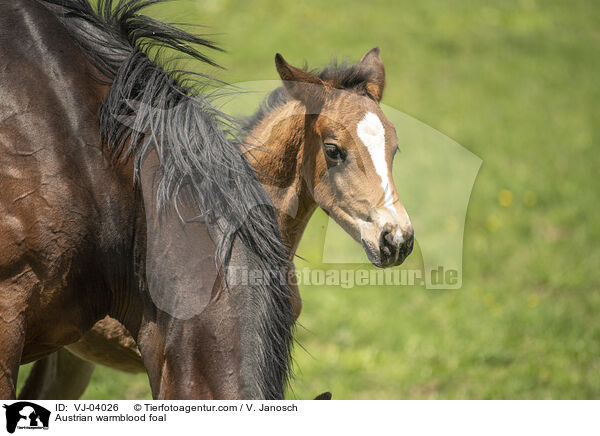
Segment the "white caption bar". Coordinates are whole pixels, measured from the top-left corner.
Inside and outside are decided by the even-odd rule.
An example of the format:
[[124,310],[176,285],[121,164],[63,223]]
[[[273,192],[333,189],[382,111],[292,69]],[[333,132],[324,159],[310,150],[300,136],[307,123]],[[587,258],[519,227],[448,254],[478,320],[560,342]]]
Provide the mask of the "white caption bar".
[[261,435],[272,434],[312,436],[346,434],[378,435],[382,434],[437,435],[531,435],[600,434],[600,424],[597,418],[600,405],[597,401],[325,401],[66,401],[39,401],[33,402],[3,401],[4,408],[0,413],[1,435],[4,430],[17,435],[39,434],[33,430],[44,430],[42,434],[101,436],[126,434],[165,435],[209,434],[208,431],[226,434]]

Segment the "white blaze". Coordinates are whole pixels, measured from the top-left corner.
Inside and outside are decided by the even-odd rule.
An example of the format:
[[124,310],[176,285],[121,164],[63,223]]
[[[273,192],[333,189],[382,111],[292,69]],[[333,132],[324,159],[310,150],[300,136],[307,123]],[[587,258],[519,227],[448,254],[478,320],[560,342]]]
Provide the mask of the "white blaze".
[[391,213],[393,217],[397,219],[397,214],[393,203],[394,203],[390,181],[390,177],[388,173],[388,167],[385,156],[385,129],[379,117],[374,112],[368,112],[361,121],[357,124],[357,135],[365,145],[369,153],[375,169],[381,180],[381,185],[384,191],[385,197],[384,205]]

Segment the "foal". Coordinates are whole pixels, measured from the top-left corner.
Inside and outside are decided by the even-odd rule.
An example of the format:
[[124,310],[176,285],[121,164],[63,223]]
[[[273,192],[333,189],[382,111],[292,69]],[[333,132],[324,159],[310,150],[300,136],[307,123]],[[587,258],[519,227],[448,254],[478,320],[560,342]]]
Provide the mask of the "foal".
[[[290,65],[278,53],[274,62],[284,85],[272,92],[257,112],[246,124],[248,155],[279,213],[278,218],[281,233],[292,260],[303,232],[313,212],[320,207],[347,231],[357,242],[361,243],[370,261],[378,267],[389,267],[401,264],[413,249],[413,229],[406,211],[399,198],[392,177],[392,161],[397,149],[397,137],[393,125],[384,115],[379,105],[385,86],[385,71],[377,47],[365,54],[358,64],[350,66],[331,66],[315,75]],[[94,365],[62,351],[36,363],[31,376],[21,394],[21,398],[78,398],[85,390]],[[107,318],[99,323],[80,341],[67,347],[71,352],[83,358],[122,370],[141,373],[144,369],[140,362],[136,370],[137,347],[117,321]],[[294,295],[292,302],[296,319],[301,312],[301,301],[297,285],[290,283]],[[68,370],[70,377],[63,377]]]

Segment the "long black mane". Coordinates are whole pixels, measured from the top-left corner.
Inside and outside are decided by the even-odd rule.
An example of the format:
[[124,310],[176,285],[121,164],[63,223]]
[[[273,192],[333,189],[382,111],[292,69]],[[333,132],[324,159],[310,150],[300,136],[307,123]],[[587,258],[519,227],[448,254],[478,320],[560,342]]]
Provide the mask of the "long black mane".
[[[190,187],[200,212],[209,220],[218,223],[223,236],[218,243],[216,258],[221,265],[228,265],[234,240],[239,239],[258,259],[258,266],[265,271],[285,271],[288,263],[273,209],[270,200],[236,140],[231,139],[232,121],[212,106],[197,90],[213,84],[214,80],[208,76],[167,69],[149,56],[159,49],[167,47],[213,66],[215,64],[197,48],[218,49],[213,42],[141,14],[139,10],[165,0],[99,0],[94,8],[87,0],[38,0],[53,11],[102,75],[102,79],[111,85],[99,113],[102,137],[115,160],[133,158],[137,176],[143,158],[150,149],[155,150],[159,158],[162,176],[158,186],[157,201],[159,209],[174,203],[183,187]],[[280,398],[288,378],[293,322],[289,287],[278,275],[269,274],[271,281],[254,288],[249,309],[257,314],[261,349],[256,350],[257,382],[265,398]]]

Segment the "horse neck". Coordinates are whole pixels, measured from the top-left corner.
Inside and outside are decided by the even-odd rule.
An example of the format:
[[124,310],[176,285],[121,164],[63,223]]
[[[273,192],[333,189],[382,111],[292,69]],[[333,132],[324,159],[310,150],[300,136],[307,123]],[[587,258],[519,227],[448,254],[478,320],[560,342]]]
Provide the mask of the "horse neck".
[[308,158],[311,139],[311,130],[307,128],[311,121],[300,104],[296,102],[290,102],[271,111],[252,130],[245,143],[251,147],[253,157],[251,161],[277,210],[281,234],[284,242],[289,249],[290,259],[294,255],[302,235],[310,218],[317,207],[307,182],[310,178],[310,159]]

